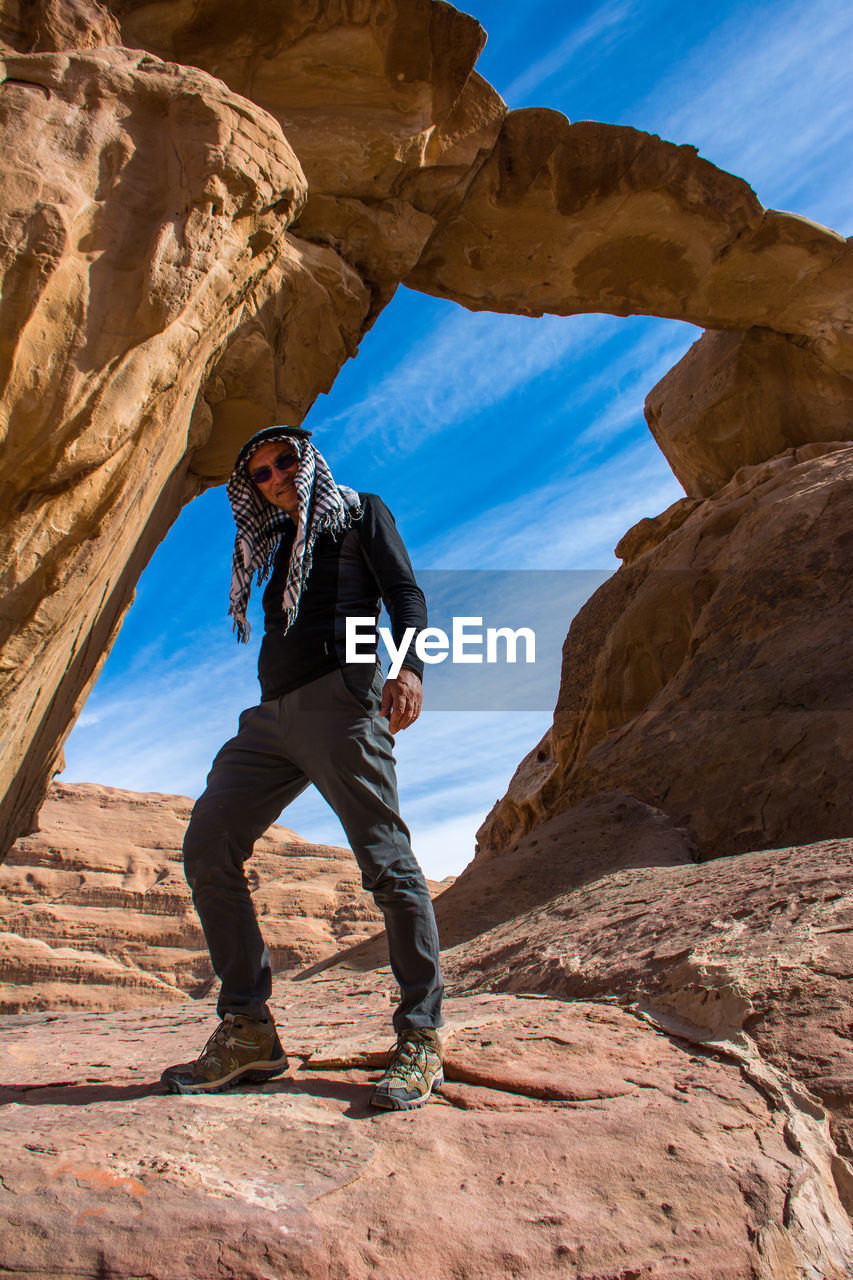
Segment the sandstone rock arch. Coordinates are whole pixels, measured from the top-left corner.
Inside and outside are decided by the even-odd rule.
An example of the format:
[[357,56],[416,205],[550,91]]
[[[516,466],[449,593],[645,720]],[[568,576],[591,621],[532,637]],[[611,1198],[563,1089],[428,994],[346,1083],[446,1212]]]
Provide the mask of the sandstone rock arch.
[[680,365],[682,384],[710,368],[730,400],[746,395],[737,371],[752,360],[770,402],[783,403],[792,367],[805,390],[800,413],[766,414],[761,432],[733,431],[712,390],[685,416],[667,414],[667,394],[651,402],[651,428],[690,495],[712,494],[742,468],[809,442],[849,439],[851,253],[837,234],[792,215],[763,210],[747,184],[700,159],[694,151],[627,128],[568,120],[553,110],[510,112],[473,67],[485,37],[477,21],[436,0],[276,0],[237,7],[225,0],[74,0],[73,6],[3,0],[0,112],[6,131],[0,204],[2,270],[3,592],[0,675],[4,714],[0,839],[4,848],[31,823],[64,739],[111,645],[141,569],[184,503],[224,477],[246,432],[268,421],[300,422],[401,282],[478,308],[538,314],[595,311],[673,316],[713,330]]

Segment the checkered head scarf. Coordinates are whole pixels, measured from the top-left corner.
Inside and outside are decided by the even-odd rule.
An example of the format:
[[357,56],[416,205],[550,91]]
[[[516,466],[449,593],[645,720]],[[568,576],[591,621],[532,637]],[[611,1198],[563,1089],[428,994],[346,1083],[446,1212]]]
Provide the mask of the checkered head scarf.
[[322,531],[343,531],[363,513],[355,490],[336,484],[325,459],[306,437],[307,433],[281,426],[268,428],[252,436],[241,449],[226,487],[237,529],[233,556],[229,614],[233,617],[239,643],[246,643],[251,632],[246,615],[254,575],[259,586],[269,574],[283,534],[292,523],[288,515],[265,498],[250,477],[248,466],[253,453],[264,444],[281,442],[299,455],[300,461],[294,480],[299,500],[298,522],[288,567],[283,602],[286,632],[297,616],[301,595],[310,574],[314,542]]

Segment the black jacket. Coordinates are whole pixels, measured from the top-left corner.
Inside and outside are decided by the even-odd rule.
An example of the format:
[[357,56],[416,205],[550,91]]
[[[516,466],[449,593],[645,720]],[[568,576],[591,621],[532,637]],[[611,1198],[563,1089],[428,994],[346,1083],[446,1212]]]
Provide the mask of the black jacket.
[[[353,693],[364,699],[375,674],[375,664],[347,664],[345,660],[345,627],[347,616],[379,618],[380,596],[387,609],[395,643],[398,647],[406,628],[414,626],[418,632],[428,624],[425,598],[416,581],[409,558],[390,510],[376,494],[359,493],[364,514],[347,529],[337,535],[327,532],[319,534],[314,543],[312,568],[300,600],[297,616],[287,633],[283,633],[284,622],[282,600],[295,529],[292,523],[282,538],[263,597],[265,632],[259,656],[259,676],[263,701],[274,699],[339,667]],[[403,664],[422,677],[424,665],[414,652],[414,638]],[[360,646],[360,652],[368,652],[367,644]]]

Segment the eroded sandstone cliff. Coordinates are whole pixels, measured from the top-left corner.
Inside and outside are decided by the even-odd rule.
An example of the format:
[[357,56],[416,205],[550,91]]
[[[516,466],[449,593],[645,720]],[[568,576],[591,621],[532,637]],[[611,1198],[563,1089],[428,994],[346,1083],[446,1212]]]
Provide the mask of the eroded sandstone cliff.
[[508,790],[478,831],[479,857],[490,858],[511,847],[539,823],[601,791],[622,791],[662,810],[695,841],[703,858],[848,834],[853,828],[850,785],[853,670],[853,593],[849,571],[853,534],[853,445],[841,443],[805,445],[738,472],[708,499],[684,498],[659,517],[641,522],[617,546],[624,566],[594,594],[573,621],[564,646],[561,688],[551,729],[518,768]]
[[161,62],[147,54],[112,48],[58,53],[6,54],[0,105],[4,134],[0,240],[4,345],[0,360],[4,444],[1,564],[3,600],[0,670],[4,711],[3,780],[7,836],[27,828],[62,740],[111,643],[144,564],[187,498],[201,487],[189,474],[189,454],[209,433],[211,422],[193,410],[201,385],[243,322],[255,327],[268,275],[287,298],[282,310],[291,326],[290,356],[299,314],[310,325],[327,310],[334,334],[308,372],[300,361],[290,392],[303,411],[353,349],[368,300],[362,285],[333,251],[284,240],[287,226],[304,201],[305,182],[296,157],[270,116],[202,72]]

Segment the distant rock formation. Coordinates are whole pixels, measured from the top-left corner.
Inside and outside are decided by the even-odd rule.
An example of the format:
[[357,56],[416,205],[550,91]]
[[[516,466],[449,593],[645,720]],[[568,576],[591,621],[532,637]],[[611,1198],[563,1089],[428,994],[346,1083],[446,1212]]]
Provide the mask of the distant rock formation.
[[[237,448],[251,431],[273,422],[298,423],[334,378],[400,282],[478,308],[527,314],[604,312],[672,316],[721,332],[707,334],[649,400],[649,424],[689,495],[710,500],[740,472],[800,446],[850,440],[850,377],[853,372],[853,254],[842,236],[792,214],[764,210],[747,184],[681,147],[627,127],[579,122],[542,108],[510,112],[474,67],[486,35],[476,20],[437,0],[395,0],[164,4],[158,0],[8,0],[0,12],[0,119],[4,128],[0,191],[0,320],[7,339],[0,352],[0,403],[6,443],[0,478],[0,697],[5,727],[0,758],[0,852],[30,829],[63,744],[118,630],[142,568],[185,502],[226,477]],[[636,638],[654,667],[671,664],[651,631]],[[658,677],[648,672],[616,700],[631,705]],[[802,822],[779,816],[779,840],[801,839]],[[606,770],[596,788],[633,790]],[[573,686],[562,690],[561,705],[593,695]],[[824,832],[823,801],[816,797],[814,838]],[[564,768],[567,748],[557,725],[553,746]],[[658,807],[659,787],[637,795]],[[666,813],[683,826],[683,806]]]
[[[41,812],[39,832],[19,840],[0,869],[0,1013],[62,1008],[101,1009],[133,1008],[202,996],[212,988],[213,976],[205,943],[182,870],[181,843],[193,801],[184,797],[136,793],[91,785],[65,785],[54,782]],[[313,844],[283,826],[273,826],[259,842],[247,870],[275,972],[297,970],[378,932],[383,917],[362,887],[356,861],[349,850]]]

